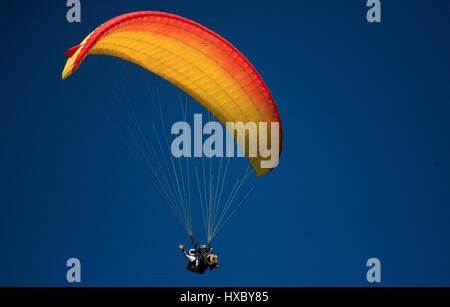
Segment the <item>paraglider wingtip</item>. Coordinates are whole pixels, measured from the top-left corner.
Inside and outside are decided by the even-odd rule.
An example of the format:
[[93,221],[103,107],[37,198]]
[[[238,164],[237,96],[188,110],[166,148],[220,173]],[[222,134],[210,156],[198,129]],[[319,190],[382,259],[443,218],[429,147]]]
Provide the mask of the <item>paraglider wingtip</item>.
[[82,45],[78,45],[76,46],[75,46],[66,51],[65,55],[69,58],[71,58],[77,51],[81,46]]
[[70,72],[65,69],[62,74],[61,76],[61,80],[63,80],[67,78],[70,74]]
[[74,71],[73,61],[69,60],[68,60],[65,66],[61,75],[62,80],[63,80],[70,76]]

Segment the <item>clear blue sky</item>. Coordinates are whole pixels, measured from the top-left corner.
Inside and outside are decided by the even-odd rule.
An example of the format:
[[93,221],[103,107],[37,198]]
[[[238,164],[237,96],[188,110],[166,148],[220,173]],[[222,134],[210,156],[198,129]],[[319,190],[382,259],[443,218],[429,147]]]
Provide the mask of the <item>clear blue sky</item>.
[[[225,1],[82,1],[82,23],[70,25],[66,20],[65,0],[52,1],[2,1],[0,5],[1,62],[0,163],[0,285],[67,285],[65,261],[73,256],[81,259],[83,285],[366,285],[366,260],[374,256],[381,260],[383,285],[448,285],[450,281],[450,144],[449,39],[449,1],[382,1],[382,23],[370,25],[365,18],[365,1]],[[111,102],[118,83],[122,82],[136,100],[147,99],[147,90],[128,80],[142,80],[142,70],[117,58],[89,57],[76,74],[62,82],[60,78],[67,49],[77,44],[98,25],[118,15],[139,10],[156,10],[177,14],[196,21],[220,34],[233,44],[253,63],[268,85],[278,105],[284,129],[284,147],[279,168],[254,182],[255,191],[215,239],[223,270],[198,276],[188,272],[177,246],[187,237],[160,195],[117,136],[98,106]],[[149,73],[149,78],[162,84],[171,96],[178,91]],[[130,79],[123,77],[124,67],[130,73]],[[199,224],[201,216],[193,216]]]

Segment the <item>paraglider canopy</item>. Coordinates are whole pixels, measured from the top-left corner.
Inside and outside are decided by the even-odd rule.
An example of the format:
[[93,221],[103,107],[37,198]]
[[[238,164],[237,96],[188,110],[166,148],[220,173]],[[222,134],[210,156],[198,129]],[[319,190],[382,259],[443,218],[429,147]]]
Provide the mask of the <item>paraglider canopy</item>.
[[[180,88],[199,102],[224,124],[228,122],[239,123],[269,123],[267,136],[266,147],[277,146],[278,158],[282,147],[282,131],[279,114],[272,96],[262,78],[250,63],[234,46],[214,32],[190,20],[175,15],[159,12],[144,11],[126,14],[110,20],[99,27],[90,34],[80,44],[66,51],[68,59],[62,74],[63,80],[74,73],[88,54],[103,54],[118,57],[135,63],[162,77]],[[261,176],[272,170],[278,162],[269,167],[262,167],[261,161],[267,160],[267,151],[258,149],[257,156],[249,156],[248,146],[250,134],[246,133],[244,138],[236,138],[248,157],[257,175]],[[269,124],[278,123],[274,127]]]

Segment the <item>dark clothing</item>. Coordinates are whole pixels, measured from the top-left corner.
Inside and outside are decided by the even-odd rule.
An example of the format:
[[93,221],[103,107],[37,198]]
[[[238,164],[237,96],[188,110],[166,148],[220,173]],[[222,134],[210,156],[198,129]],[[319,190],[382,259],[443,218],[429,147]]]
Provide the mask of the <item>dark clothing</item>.
[[188,264],[186,268],[191,271],[196,273],[203,274],[209,266],[211,270],[212,269],[210,266],[210,262],[208,258],[209,257],[211,253],[211,249],[208,242],[208,246],[204,248],[200,246],[199,242],[195,242],[193,236],[190,236],[194,250],[196,251],[198,261],[190,262]]

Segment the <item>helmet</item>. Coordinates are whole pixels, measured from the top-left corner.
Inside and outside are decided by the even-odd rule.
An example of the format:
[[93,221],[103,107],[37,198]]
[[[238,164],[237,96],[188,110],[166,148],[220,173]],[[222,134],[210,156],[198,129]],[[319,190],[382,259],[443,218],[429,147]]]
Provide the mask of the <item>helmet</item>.
[[190,249],[189,252],[190,255],[194,255],[195,253],[195,249]]

